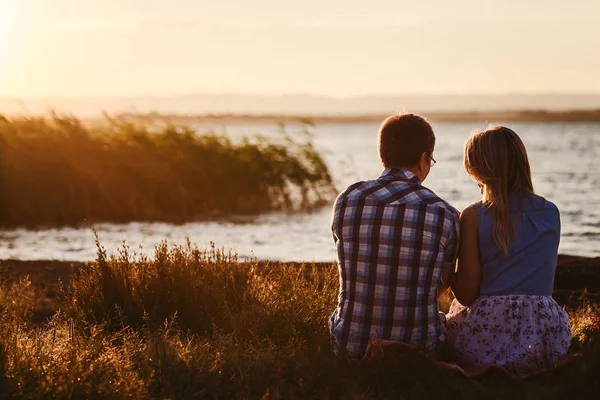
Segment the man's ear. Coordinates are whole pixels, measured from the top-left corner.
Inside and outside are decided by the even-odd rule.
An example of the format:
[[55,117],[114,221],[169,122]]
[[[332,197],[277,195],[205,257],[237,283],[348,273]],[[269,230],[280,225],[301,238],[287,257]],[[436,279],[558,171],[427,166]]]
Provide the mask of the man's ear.
[[423,152],[419,158],[417,169],[419,172],[419,178],[422,183],[426,178],[429,172],[427,168],[430,162],[429,159],[429,155],[427,152]]
[[430,162],[429,159],[429,155],[427,152],[423,152],[419,159],[419,169],[423,168],[427,165],[426,164]]

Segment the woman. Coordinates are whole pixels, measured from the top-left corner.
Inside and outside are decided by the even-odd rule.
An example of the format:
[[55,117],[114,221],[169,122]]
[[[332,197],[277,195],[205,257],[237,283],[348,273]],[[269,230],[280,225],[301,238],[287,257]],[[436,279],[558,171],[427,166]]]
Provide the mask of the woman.
[[526,374],[552,366],[567,353],[571,340],[571,332],[567,314],[551,297],[553,289],[560,233],[560,216],[555,205],[534,193],[526,149],[517,134],[509,128],[499,126],[473,135],[465,144],[464,163],[465,170],[479,185],[483,196],[482,200],[466,208],[461,215],[461,234],[457,267],[452,287],[455,297],[447,316],[448,344],[458,363],[466,367],[480,367],[487,364],[501,365],[518,374]]

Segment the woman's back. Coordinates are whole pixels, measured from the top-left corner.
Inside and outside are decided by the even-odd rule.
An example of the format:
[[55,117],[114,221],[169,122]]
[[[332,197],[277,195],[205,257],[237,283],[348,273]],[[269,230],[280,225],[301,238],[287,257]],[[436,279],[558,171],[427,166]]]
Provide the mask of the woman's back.
[[466,172],[480,187],[483,198],[480,202],[466,208],[461,215],[461,235],[456,273],[452,286],[455,297],[447,317],[447,342],[458,363],[464,366],[502,365],[519,374],[527,374],[556,364],[568,351],[571,341],[571,330],[567,313],[553,300],[552,295],[560,233],[560,216],[555,205],[534,194],[530,164],[524,144],[515,132],[505,127],[492,127],[470,137],[465,145],[464,162]]
[[475,206],[479,215],[479,225],[478,229],[481,272],[480,296],[516,295],[520,294],[550,296],[553,290],[554,278],[557,260],[557,254],[560,237],[560,219],[557,207],[552,203],[537,195],[529,195],[524,197],[511,197],[509,203],[509,210],[510,218],[513,224],[513,234],[509,243],[507,257],[502,253],[494,238],[493,219],[488,209],[479,202]]

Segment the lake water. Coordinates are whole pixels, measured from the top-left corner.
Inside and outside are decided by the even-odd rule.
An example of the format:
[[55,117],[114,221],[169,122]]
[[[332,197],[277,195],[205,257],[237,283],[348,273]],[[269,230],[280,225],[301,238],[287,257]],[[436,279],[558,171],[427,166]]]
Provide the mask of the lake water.
[[[555,203],[561,212],[562,226],[560,253],[589,256],[600,256],[600,123],[509,123],[511,127],[521,136],[529,152],[535,190]],[[187,237],[202,248],[212,241],[218,246],[233,250],[243,257],[290,261],[330,261],[336,258],[329,226],[331,209],[327,207],[317,212],[297,215],[270,214],[254,218],[234,218],[225,222],[208,222],[174,225],[161,223],[99,224],[95,226],[102,242],[109,252],[115,252],[125,239],[134,251],[152,254],[155,245],[165,239],[172,244],[184,244]],[[310,128],[315,146],[324,156],[340,191],[356,181],[376,178],[381,171],[376,148],[376,137],[379,124],[367,123],[363,124],[325,124]],[[471,133],[486,124],[468,123],[434,123],[437,140],[434,156],[437,162],[424,184],[460,210],[480,198],[479,188],[465,173],[462,167],[463,144]],[[14,258],[21,259],[93,260],[95,256],[94,237],[90,227],[77,229],[71,228],[30,231],[23,229],[0,231],[0,259]],[[279,127],[271,125],[253,126],[198,126],[198,131],[203,132],[210,129],[234,138],[259,133],[265,136],[279,136]],[[299,126],[287,126],[286,131],[294,137],[304,129]]]

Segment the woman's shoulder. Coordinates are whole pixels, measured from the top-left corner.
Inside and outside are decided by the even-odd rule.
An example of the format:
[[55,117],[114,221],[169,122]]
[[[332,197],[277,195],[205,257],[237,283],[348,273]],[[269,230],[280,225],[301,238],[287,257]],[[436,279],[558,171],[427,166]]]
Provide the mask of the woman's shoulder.
[[461,222],[468,221],[477,221],[479,218],[480,209],[482,204],[481,202],[475,202],[477,203],[473,203],[468,206],[461,212],[460,217]]
[[465,212],[473,214],[475,213],[479,214],[485,210],[486,208],[482,200],[473,203],[468,206],[464,209],[462,213],[466,213]]
[[530,197],[531,211],[536,211],[541,210],[559,212],[558,208],[553,202],[542,196],[538,195],[531,195]]

